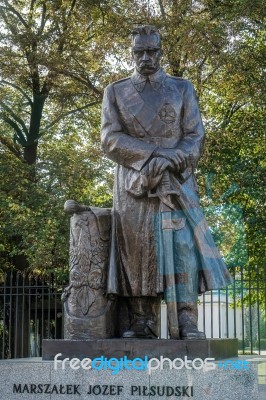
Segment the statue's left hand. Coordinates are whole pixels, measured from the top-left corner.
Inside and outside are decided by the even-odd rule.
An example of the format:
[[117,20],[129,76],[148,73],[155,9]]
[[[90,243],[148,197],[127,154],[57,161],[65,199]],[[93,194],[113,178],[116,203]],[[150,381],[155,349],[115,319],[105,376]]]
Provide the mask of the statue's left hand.
[[67,213],[72,214],[90,210],[90,207],[88,206],[82,205],[77,202],[74,200],[67,200],[64,205],[64,211]]
[[165,158],[161,157],[156,157],[151,160],[148,166],[149,170],[149,174],[151,174],[155,177],[163,174],[163,172],[167,169],[174,169],[174,164],[169,160]]

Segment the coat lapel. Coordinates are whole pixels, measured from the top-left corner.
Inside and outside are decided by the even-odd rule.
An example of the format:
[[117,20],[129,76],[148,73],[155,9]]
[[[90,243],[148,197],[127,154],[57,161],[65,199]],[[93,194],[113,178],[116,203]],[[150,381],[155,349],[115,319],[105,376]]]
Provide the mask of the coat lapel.
[[166,125],[164,121],[161,120],[159,112],[163,105],[164,101],[164,97],[159,89],[164,90],[161,86],[166,75],[163,71],[159,71],[154,75],[158,74],[157,80],[154,76],[150,80],[153,88],[156,87],[161,98],[161,101],[156,106],[146,100],[144,101],[141,94],[146,84],[146,78],[135,72],[128,83],[126,90],[119,93],[119,96],[122,100],[123,105],[127,110],[137,121],[148,135],[152,137],[163,137],[166,129]]

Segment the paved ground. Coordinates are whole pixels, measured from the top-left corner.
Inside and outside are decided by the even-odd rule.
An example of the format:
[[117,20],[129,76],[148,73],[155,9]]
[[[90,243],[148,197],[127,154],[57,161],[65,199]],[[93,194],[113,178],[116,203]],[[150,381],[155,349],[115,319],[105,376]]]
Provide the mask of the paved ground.
[[[265,400],[266,398],[266,354],[262,354],[260,355],[239,356],[239,359],[244,359],[253,363],[257,363],[258,373],[258,381],[259,399],[257,400]],[[262,352],[265,353],[266,353],[266,352]]]

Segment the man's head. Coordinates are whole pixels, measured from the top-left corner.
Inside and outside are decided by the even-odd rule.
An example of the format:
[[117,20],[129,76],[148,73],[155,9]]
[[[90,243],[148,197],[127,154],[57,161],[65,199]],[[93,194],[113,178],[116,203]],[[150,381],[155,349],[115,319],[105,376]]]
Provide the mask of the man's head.
[[160,35],[159,31],[154,26],[147,25],[136,27],[132,32],[132,56],[136,66],[137,71],[144,75],[149,75],[155,73],[160,67],[160,62],[162,54]]

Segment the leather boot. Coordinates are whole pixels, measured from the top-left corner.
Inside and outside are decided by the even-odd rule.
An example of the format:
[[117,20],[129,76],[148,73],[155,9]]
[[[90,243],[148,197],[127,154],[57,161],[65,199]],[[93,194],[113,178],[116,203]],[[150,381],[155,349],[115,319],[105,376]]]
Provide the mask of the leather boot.
[[129,329],[125,331],[122,335],[123,338],[145,338],[149,339],[154,338],[158,338],[159,334],[160,322],[160,307],[161,297],[138,297],[134,298],[128,298],[128,304],[131,318],[130,319],[131,323]]
[[179,325],[180,339],[185,340],[191,340],[206,339],[205,333],[198,330],[197,325],[198,319],[198,315],[197,302],[191,303],[178,303],[178,315]]

